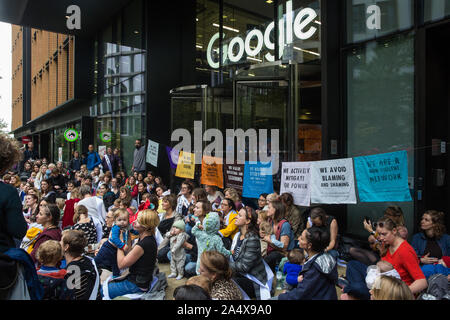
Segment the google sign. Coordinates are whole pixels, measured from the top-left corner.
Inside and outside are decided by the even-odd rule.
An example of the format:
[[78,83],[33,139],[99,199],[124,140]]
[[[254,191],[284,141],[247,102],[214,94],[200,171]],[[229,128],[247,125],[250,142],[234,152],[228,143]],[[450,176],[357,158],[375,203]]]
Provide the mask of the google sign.
[[[286,19],[280,19],[278,23],[279,29],[279,56],[282,56],[283,50],[285,44],[292,44],[294,35],[301,40],[306,40],[311,38],[318,29],[313,26],[309,26],[318,16],[315,10],[311,8],[305,8],[299,11],[295,17],[292,8],[292,1],[286,2]],[[260,30],[256,29],[249,31],[244,39],[238,36],[233,38],[229,43],[223,46],[223,64],[228,59],[232,62],[237,62],[241,60],[245,52],[248,56],[252,57],[258,55],[261,51],[263,46],[269,50],[274,50],[275,44],[270,39],[270,35],[274,29],[274,22],[272,22],[265,28],[264,33]],[[213,60],[212,54],[213,46],[221,35],[217,33],[212,36],[209,42],[207,49],[207,60],[209,65],[213,68],[219,68],[219,62]],[[274,61],[274,56],[268,52],[264,57],[269,61]],[[252,48],[250,44],[254,37],[256,41],[256,46]]]

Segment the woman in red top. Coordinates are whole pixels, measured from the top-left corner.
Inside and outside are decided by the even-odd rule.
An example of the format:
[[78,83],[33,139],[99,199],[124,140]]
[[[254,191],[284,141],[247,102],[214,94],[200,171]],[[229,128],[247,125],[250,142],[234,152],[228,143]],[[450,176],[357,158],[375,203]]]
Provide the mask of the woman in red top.
[[74,188],[71,192],[71,198],[65,202],[64,212],[62,220],[62,229],[64,229],[68,226],[70,226],[74,225],[73,219],[74,213],[74,207],[76,203],[80,201],[79,189],[78,188]]
[[411,245],[398,234],[398,229],[396,224],[391,218],[382,218],[377,224],[377,231],[379,235],[379,239],[383,246],[389,246],[389,247],[385,255],[382,259],[392,264],[399,274],[402,280],[408,285],[412,292],[415,295],[426,289],[428,285],[425,276],[420,268],[417,256]]

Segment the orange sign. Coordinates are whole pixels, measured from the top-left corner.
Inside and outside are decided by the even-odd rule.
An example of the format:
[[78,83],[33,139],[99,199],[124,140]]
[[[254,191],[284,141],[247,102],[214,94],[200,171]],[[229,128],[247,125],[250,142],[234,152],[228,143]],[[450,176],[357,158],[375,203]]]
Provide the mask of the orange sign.
[[202,160],[201,177],[201,184],[216,186],[223,189],[223,170],[222,159],[214,157],[207,156],[203,156]]

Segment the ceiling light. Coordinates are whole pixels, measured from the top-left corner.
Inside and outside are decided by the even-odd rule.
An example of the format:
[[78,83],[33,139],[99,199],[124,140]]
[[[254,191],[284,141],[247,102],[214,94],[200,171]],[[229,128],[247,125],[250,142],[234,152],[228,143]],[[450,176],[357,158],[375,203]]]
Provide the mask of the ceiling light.
[[266,0],[266,3],[271,4],[273,3],[273,0]]
[[262,60],[260,59],[255,58],[251,57],[247,57],[248,60],[257,61],[258,62],[262,62]]
[[320,56],[320,54],[315,52],[303,49],[296,47],[293,48],[296,49],[296,50],[311,54],[316,56]]
[[[238,33],[241,32],[237,29],[235,29],[224,25],[223,28],[224,29]],[[214,28],[215,27],[219,27],[219,24],[215,23],[213,23]]]
[[139,34],[139,31],[138,30],[134,30],[135,35],[136,34]]
[[196,48],[203,49],[203,46],[198,44],[196,44]]

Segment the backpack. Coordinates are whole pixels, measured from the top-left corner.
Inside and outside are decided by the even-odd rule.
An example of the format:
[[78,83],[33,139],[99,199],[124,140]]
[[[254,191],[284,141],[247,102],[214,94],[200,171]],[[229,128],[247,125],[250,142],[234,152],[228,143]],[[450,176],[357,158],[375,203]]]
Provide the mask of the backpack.
[[449,283],[446,275],[440,274],[434,274],[428,278],[428,286],[427,291],[419,296],[418,300],[439,300],[448,299],[449,294],[450,296]]
[[16,283],[19,275],[18,263],[14,260],[8,256],[0,252],[0,271],[1,269],[0,276],[0,300],[6,300],[10,291]]

